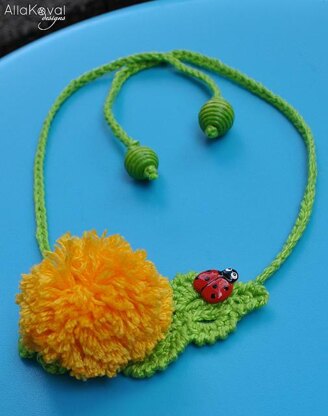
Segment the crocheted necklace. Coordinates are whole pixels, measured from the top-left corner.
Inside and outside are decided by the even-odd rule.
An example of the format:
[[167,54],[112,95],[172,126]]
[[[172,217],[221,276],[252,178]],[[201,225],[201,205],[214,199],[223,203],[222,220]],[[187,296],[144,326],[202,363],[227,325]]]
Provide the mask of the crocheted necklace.
[[[191,342],[200,346],[224,339],[236,326],[239,320],[249,312],[264,305],[268,300],[268,293],[264,286],[265,281],[276,272],[291,253],[307,226],[314,202],[317,170],[314,140],[309,128],[301,116],[291,105],[259,83],[216,59],[185,50],[179,50],[166,53],[142,53],[119,59],[92,70],[71,81],[54,102],[43,124],[35,157],[34,174],[34,193],[37,241],[43,258],[40,264],[33,266],[29,274],[23,275],[17,300],[20,307],[20,329],[19,352],[23,358],[35,358],[49,373],[66,373],[83,380],[99,376],[114,377],[119,371],[133,377],[144,378],[166,368]],[[283,247],[268,266],[254,279],[245,283],[237,282],[238,272],[231,268],[179,274],[171,281],[161,276],[152,262],[147,259],[145,250],[135,250],[119,235],[99,235],[94,231],[85,232],[81,238],[67,234],[59,238],[53,250],[49,246],[45,199],[44,164],[47,140],[52,123],[59,109],[72,94],[88,83],[112,71],[116,71],[104,108],[105,117],[114,134],[127,149],[125,156],[125,167],[129,175],[136,180],[153,180],[157,178],[159,161],[155,152],[130,137],[115,119],[112,109],[115,100],[124,83],[133,75],[143,70],[162,64],[168,65],[187,76],[191,76],[207,86],[213,97],[200,109],[199,124],[206,136],[212,140],[225,134],[233,125],[234,115],[232,107],[222,96],[215,82],[198,67],[212,71],[234,82],[275,107],[292,123],[303,139],[307,150],[307,183],[295,223]]]

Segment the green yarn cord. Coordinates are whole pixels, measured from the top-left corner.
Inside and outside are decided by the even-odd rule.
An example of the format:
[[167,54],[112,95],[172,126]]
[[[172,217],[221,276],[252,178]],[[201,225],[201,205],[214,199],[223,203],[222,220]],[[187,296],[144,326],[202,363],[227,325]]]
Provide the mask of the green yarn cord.
[[[128,148],[128,155],[132,148],[141,147],[137,141],[128,136],[116,120],[112,111],[113,104],[124,82],[131,76],[139,71],[163,64],[170,65],[183,74],[194,77],[207,86],[212,94],[212,98],[221,98],[219,90],[209,76],[194,67],[200,67],[220,75],[232,81],[271,104],[289,120],[300,134],[305,143],[308,154],[308,160],[307,164],[308,178],[300,209],[294,225],[285,243],[282,248],[273,260],[255,279],[255,283],[263,283],[276,272],[291,253],[305,230],[311,214],[314,201],[317,170],[314,140],[310,129],[297,111],[288,103],[255,80],[215,59],[190,51],[179,50],[166,53],[143,53],[119,59],[90,71],[71,81],[54,102],[45,120],[41,131],[34,164],[34,193],[36,224],[36,236],[43,257],[50,250],[45,199],[44,172],[44,164],[47,141],[52,123],[59,109],[70,96],[79,89],[90,82],[112,71],[118,71],[114,78],[111,89],[105,103],[104,111],[106,120],[111,127],[115,136]],[[149,152],[146,147],[148,161],[144,166],[140,161],[140,151],[136,152],[135,163],[125,162],[130,174],[140,176],[148,175],[148,179],[154,179],[157,175],[158,159],[153,151]],[[215,133],[212,128],[212,134],[209,130],[211,136]],[[230,124],[228,118],[226,125]]]
[[[142,70],[150,68],[158,64],[157,59],[154,63],[148,62],[136,64],[129,64],[120,70],[115,74],[111,89],[105,101],[104,110],[104,115],[106,120],[111,127],[114,134],[128,149],[125,159],[125,167],[130,176],[138,180],[155,180],[158,176],[157,170],[159,162],[157,155],[152,149],[144,147],[139,147],[139,143],[128,135],[119,124],[114,117],[112,109],[114,102],[123,84],[129,77]],[[179,71],[186,75],[192,76],[207,85],[208,89],[212,92],[214,98],[220,97],[220,91],[213,80],[205,74],[191,67],[184,64],[168,54],[162,58],[164,63],[170,64]]]
[[[219,89],[213,80],[207,75],[202,72],[184,64],[169,54],[153,53],[155,54],[143,54],[131,56],[131,63],[127,63],[115,74],[110,91],[105,101],[104,108],[104,115],[106,120],[111,127],[114,134],[126,147],[136,144],[138,144],[138,142],[129,136],[119,124],[114,117],[112,109],[114,102],[124,82],[131,76],[141,71],[164,63],[171,64],[177,71],[181,72],[185,75],[195,78],[206,85],[214,97],[219,97],[221,94]],[[136,64],[133,58],[146,55],[146,58],[144,62],[142,60]],[[150,56],[154,56],[153,60]]]

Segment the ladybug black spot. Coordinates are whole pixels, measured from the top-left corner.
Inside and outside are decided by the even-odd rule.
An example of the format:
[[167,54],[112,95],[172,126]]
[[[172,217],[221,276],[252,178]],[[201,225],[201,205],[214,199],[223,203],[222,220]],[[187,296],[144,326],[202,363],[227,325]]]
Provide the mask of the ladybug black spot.
[[213,292],[211,295],[212,300],[213,299],[215,298],[215,294]]
[[210,279],[210,277],[208,275],[206,278],[205,276],[205,281],[209,281]]
[[218,285],[216,284],[215,283],[212,287],[213,289],[217,289]]
[[228,288],[230,287],[226,286],[225,285],[224,290],[228,291],[230,289]]

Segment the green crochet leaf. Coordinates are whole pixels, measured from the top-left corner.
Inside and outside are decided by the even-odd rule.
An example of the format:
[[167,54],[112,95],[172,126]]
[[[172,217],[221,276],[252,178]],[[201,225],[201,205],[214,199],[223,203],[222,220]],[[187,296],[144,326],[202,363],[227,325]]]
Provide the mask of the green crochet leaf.
[[160,342],[146,359],[141,362],[131,364],[124,369],[124,374],[136,378],[143,378],[152,376],[155,372],[163,370],[178,357],[188,344],[193,343],[199,346],[207,344],[212,344],[218,340],[225,339],[236,327],[239,320],[248,313],[266,304],[268,300],[268,293],[264,286],[253,281],[246,283],[236,283],[232,295],[222,303],[216,304],[210,304],[204,301],[194,289],[192,283],[197,273],[178,274],[171,283],[174,294],[175,310],[172,323],[164,339]]
[[63,367],[58,363],[57,362],[49,363],[45,362],[40,353],[35,352],[31,351],[24,346],[21,339],[19,339],[18,344],[18,349],[20,357],[26,359],[36,359],[37,362],[42,366],[44,370],[51,374],[63,374],[67,372],[68,370]]
[[45,371],[51,374],[64,374],[68,372],[68,370],[61,366],[58,362],[54,362],[50,363],[45,362],[41,354],[37,354],[36,359],[38,363],[42,366]]
[[36,357],[36,352],[31,351],[25,347],[23,343],[22,342],[21,338],[19,338],[18,345],[18,352],[20,357],[23,358],[28,359],[32,359]]

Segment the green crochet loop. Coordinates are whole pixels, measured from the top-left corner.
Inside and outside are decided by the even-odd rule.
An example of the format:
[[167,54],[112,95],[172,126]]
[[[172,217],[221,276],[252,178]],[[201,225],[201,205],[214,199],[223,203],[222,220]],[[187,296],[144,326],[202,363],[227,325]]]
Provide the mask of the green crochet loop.
[[212,139],[220,137],[226,134],[233,124],[234,118],[234,112],[232,107],[226,100],[221,97],[215,97],[205,103],[201,109],[199,113],[199,123],[202,130],[208,138]]
[[[113,104],[119,93],[124,82],[133,75],[143,70],[151,68],[162,63],[170,64],[178,71],[185,75],[190,76],[205,84],[214,97],[219,97],[221,93],[219,89],[213,80],[209,76],[198,70],[181,62],[169,53],[165,54],[155,53],[150,54],[139,54],[143,58],[136,63],[131,55],[131,62],[127,63],[115,74],[110,91],[105,101],[104,108],[104,115],[107,122],[111,128],[114,134],[121,142],[124,146],[128,147],[139,142],[129,136],[120,125],[117,121],[113,113]],[[138,55],[135,56],[137,59]]]
[[[307,166],[307,183],[295,223],[281,249],[271,262],[254,280],[259,283],[263,283],[278,270],[292,252],[294,248],[304,231],[310,218],[314,201],[317,170],[314,140],[310,129],[301,116],[290,104],[258,82],[218,60],[198,53],[184,50],[179,50],[166,53],[155,52],[138,54],[119,59],[92,70],[71,81],[54,102],[45,120],[41,131],[35,159],[34,172],[34,191],[36,226],[36,234],[41,253],[44,257],[50,249],[45,198],[44,171],[44,164],[47,141],[52,123],[58,111],[68,98],[83,86],[112,71],[118,71],[112,83],[112,87],[106,100],[104,112],[107,121],[113,130],[114,135],[127,147],[137,143],[137,141],[128,136],[116,120],[111,109],[116,97],[125,81],[131,76],[143,70],[162,64],[170,65],[184,74],[196,78],[209,88],[213,97],[220,97],[220,91],[209,77],[194,67],[200,67],[220,75],[234,82],[270,104],[283,114],[294,126],[304,141],[308,153]],[[214,134],[212,129],[209,133]]]
[[139,144],[134,144],[128,148],[125,157],[125,167],[127,171],[131,177],[137,180],[155,180],[158,176],[158,168],[159,162],[158,158],[156,154],[153,150],[148,147],[137,145]]

